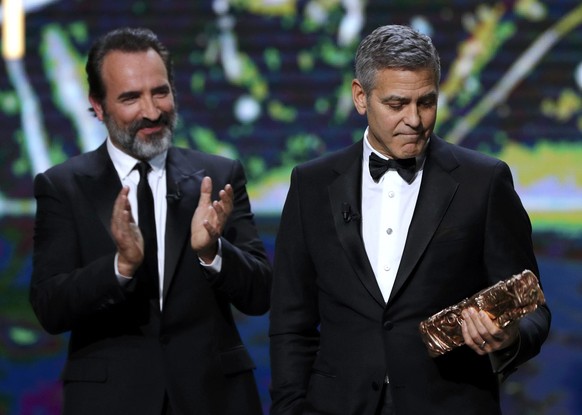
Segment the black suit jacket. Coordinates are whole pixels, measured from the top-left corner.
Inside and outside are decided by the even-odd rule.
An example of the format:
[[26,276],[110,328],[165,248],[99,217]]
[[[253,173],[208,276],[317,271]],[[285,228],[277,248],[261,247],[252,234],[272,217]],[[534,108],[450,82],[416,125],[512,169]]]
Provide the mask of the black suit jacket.
[[[176,414],[260,414],[261,409],[252,371],[254,365],[239,336],[230,305],[247,314],[254,315],[265,313],[269,307],[271,269],[255,227],[245,186],[245,176],[240,162],[185,149],[170,148],[167,158],[167,189],[168,197],[163,312],[159,312],[158,299],[148,300],[143,294],[137,277],[124,287],[120,286],[114,271],[115,246],[110,233],[111,208],[122,185],[103,144],[98,150],[72,158],[35,178],[35,195],[37,199],[33,268],[30,301],[43,327],[50,333],[70,332],[69,352],[62,377],[64,384],[64,413],[69,414],[141,414],[160,414],[165,392]],[[199,199],[201,179],[206,175],[212,177],[214,193],[229,183],[234,187],[234,208],[221,238],[223,261],[221,272],[215,276],[203,271],[196,254],[190,247],[190,222]]]
[[[418,323],[432,314],[526,268],[539,274],[532,247],[530,221],[513,187],[510,170],[504,162],[452,145],[433,135],[428,148],[419,194],[396,279],[387,305],[383,299],[364,248],[358,216],[361,204],[362,142],[294,169],[276,243],[271,319],[270,323],[273,414],[375,414],[384,380],[388,374],[397,415],[499,414],[498,378],[487,355],[481,357],[465,346],[436,359],[430,358],[419,334]],[[549,330],[550,312],[545,306],[520,322],[520,344],[516,356],[498,356],[511,360],[503,369],[508,372],[537,353]]]

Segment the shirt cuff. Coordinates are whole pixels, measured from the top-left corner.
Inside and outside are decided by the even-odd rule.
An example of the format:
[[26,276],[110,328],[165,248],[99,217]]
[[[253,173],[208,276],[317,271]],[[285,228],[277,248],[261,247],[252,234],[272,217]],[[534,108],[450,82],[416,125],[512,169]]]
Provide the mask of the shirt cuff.
[[130,282],[133,278],[134,277],[128,277],[123,275],[119,273],[118,264],[118,253],[116,253],[114,261],[114,269],[117,279],[121,286],[124,286]]
[[207,271],[213,274],[219,274],[222,268],[222,246],[221,239],[218,239],[218,247],[216,256],[210,264],[205,263],[199,258],[200,265]]

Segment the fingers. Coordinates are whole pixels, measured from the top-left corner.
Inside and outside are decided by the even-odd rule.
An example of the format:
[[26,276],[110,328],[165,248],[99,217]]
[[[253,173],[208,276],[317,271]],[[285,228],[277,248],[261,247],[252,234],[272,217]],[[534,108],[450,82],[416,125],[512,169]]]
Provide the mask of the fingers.
[[212,201],[212,179],[208,176],[203,178],[201,184],[200,197],[197,208],[194,213],[191,224],[191,245],[193,249],[199,252],[204,251],[215,251],[217,241],[220,237],[228,219],[233,209],[234,191],[231,185],[227,184],[223,189],[218,192],[218,199]]
[[221,200],[224,204],[228,204],[232,205],[234,196],[234,191],[231,185],[227,184],[224,188],[224,189],[219,192],[219,196]]
[[218,193],[219,199],[211,202],[212,192],[212,182],[211,177],[207,176],[203,178],[201,185],[201,193],[199,201],[199,207],[209,206],[209,213],[212,214],[212,209],[217,216],[219,225],[224,225],[224,223],[232,211],[233,206],[234,192],[232,187],[229,183]]
[[211,205],[212,185],[212,180],[209,176],[205,176],[202,181],[201,186],[201,192],[199,202],[199,206]]
[[220,193],[220,197],[227,215],[228,216],[232,212],[234,201],[234,191],[231,185],[227,184],[224,189]]
[[212,225],[207,219],[203,223],[204,228],[205,228],[209,235],[211,239],[211,240],[216,241],[220,236],[220,231],[217,227]]
[[233,190],[231,185],[227,184],[224,189],[219,192],[219,200],[213,202],[213,207],[218,215],[222,217],[223,221],[227,219],[231,212],[233,207]]
[[125,209],[129,206],[128,193],[129,195],[129,187],[124,185],[116,198],[116,199],[114,203],[114,212],[115,214],[116,210],[119,212]]
[[234,191],[231,185],[227,184],[218,194],[220,200],[212,201],[212,179],[208,176],[203,178],[201,185],[201,192],[198,206],[212,206],[218,215],[224,215],[228,216],[232,210],[234,195]]
[[472,307],[462,311],[463,320],[462,329],[462,333],[466,344],[474,350],[477,354],[483,355],[499,349],[501,344],[505,339],[502,331],[491,319],[486,312],[477,310]]
[[126,231],[130,223],[134,221],[131,212],[131,208],[128,197],[129,191],[129,187],[124,186],[119,193],[114,203],[111,222],[111,225],[113,233]]

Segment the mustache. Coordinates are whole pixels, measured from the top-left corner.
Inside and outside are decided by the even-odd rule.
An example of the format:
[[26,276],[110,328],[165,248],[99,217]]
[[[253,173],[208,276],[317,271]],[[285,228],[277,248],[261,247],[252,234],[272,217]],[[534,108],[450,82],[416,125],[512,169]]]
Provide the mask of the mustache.
[[151,120],[146,118],[140,119],[142,120],[137,120],[130,124],[128,129],[131,135],[135,136],[140,129],[156,127],[161,126],[166,126],[170,125],[170,121],[171,117],[168,112],[164,112],[155,120]]

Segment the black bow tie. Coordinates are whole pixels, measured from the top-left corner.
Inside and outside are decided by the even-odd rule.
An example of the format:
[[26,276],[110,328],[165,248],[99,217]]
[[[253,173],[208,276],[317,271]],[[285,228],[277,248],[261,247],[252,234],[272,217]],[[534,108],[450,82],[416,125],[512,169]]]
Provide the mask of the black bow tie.
[[413,181],[416,171],[416,162],[415,158],[401,159],[384,159],[372,152],[369,158],[369,167],[371,176],[375,182],[378,182],[385,172],[390,169],[395,169],[402,178],[409,184]]

